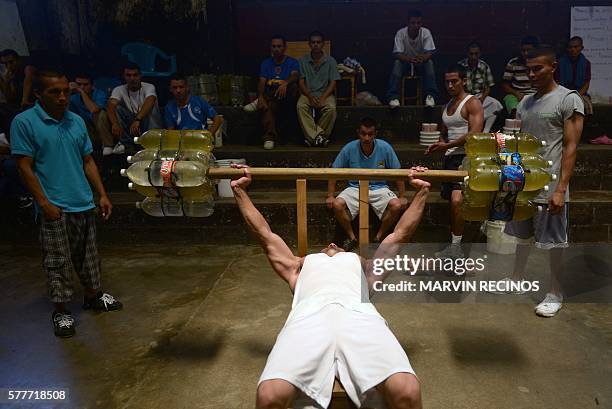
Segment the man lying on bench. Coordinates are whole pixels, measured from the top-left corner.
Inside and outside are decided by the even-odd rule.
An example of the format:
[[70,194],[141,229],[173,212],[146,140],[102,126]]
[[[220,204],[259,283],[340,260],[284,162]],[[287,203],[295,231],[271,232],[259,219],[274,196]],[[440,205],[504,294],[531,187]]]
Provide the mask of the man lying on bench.
[[[406,354],[380,314],[369,301],[369,294],[362,295],[362,279],[366,278],[370,292],[374,282],[382,278],[371,273],[370,262],[331,243],[320,252],[302,257],[295,256],[284,241],[274,233],[260,212],[256,209],[245,190],[252,180],[247,166],[232,165],[244,169],[244,176],[231,182],[237,204],[248,226],[259,240],[273,268],[279,276],[287,282],[294,295],[291,312],[272,349],[258,384],[256,408],[288,408],[298,394],[305,399],[310,407],[327,407],[331,399],[334,381],[337,375],[353,403],[360,407],[376,395],[383,398],[391,409],[421,408],[420,386]],[[410,206],[403,214],[393,232],[384,239],[374,258],[393,257],[400,244],[407,242],[417,228],[424,210],[430,183],[414,178],[408,182],[418,190]],[[412,168],[417,173],[425,168]]]

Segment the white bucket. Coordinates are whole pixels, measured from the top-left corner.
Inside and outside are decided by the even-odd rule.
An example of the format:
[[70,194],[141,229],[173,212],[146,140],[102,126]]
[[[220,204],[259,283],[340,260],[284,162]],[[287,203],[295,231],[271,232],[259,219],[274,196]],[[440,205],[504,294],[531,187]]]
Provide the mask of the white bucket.
[[498,254],[515,254],[517,243],[515,238],[505,233],[504,232],[505,222],[501,221],[492,221],[490,220],[486,222],[487,250],[488,252]]
[[[218,193],[219,197],[230,198],[228,197],[233,197],[233,192],[230,185],[231,179],[221,179],[217,185],[218,189]],[[246,159],[222,159],[220,160],[216,160],[215,163],[217,167],[224,168],[230,167],[232,163],[241,164],[246,164]]]

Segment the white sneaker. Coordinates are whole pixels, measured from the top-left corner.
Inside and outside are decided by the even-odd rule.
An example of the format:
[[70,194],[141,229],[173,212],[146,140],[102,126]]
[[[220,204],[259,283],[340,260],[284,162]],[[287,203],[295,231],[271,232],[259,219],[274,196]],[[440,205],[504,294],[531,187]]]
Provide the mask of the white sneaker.
[[125,146],[120,142],[118,142],[115,146],[112,151],[113,154],[121,154],[125,153]]
[[258,99],[256,99],[250,103],[243,106],[243,110],[247,112],[253,112],[257,111],[257,107]]
[[104,146],[102,154],[104,155],[102,156],[108,156],[112,154],[114,150],[113,147]]
[[425,105],[428,107],[434,107],[435,105],[435,100],[433,96],[429,95],[427,95],[425,101]]
[[556,315],[558,311],[562,308],[562,304],[563,298],[552,293],[547,293],[544,299],[541,303],[536,306],[535,311],[536,315],[544,317],[552,317]]
[[274,141],[270,140],[264,142],[263,147],[264,149],[269,150],[273,149],[275,144],[274,145]]
[[500,280],[496,282],[495,288],[498,290],[488,290],[486,291],[492,294],[503,295],[507,294],[516,295],[520,295],[525,294],[526,291],[522,290],[521,284],[523,280],[514,280],[508,277]]
[[391,109],[394,109],[400,106],[400,101],[397,99],[392,99],[394,100],[390,100],[388,104]]

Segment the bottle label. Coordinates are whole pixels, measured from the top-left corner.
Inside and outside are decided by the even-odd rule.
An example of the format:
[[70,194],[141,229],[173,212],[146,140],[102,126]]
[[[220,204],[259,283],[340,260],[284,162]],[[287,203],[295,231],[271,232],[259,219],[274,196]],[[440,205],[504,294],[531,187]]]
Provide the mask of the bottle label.
[[163,182],[163,186],[159,190],[160,195],[170,198],[177,198],[180,196],[177,188],[175,184],[174,172],[176,161],[172,160],[164,160],[161,165],[160,172]]
[[499,161],[501,165],[521,165],[522,163],[521,156],[520,154],[516,152],[512,153],[508,153],[504,152],[505,153],[499,153],[498,156]]
[[524,172],[522,167],[517,165],[507,165],[502,167],[500,175],[500,190],[506,192],[518,192],[523,190],[525,181]]
[[495,135],[497,142],[498,152],[506,152],[505,136],[501,133],[497,132]]

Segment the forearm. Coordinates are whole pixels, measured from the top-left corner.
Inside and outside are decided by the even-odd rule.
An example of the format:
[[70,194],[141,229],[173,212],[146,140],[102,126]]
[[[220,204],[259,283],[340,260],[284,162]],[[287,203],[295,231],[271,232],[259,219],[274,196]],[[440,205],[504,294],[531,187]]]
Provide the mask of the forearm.
[[576,144],[568,144],[563,149],[561,161],[560,175],[557,175],[559,181],[556,190],[560,192],[565,193],[569,185],[570,179],[573,173],[575,165],[576,159]]
[[262,77],[259,82],[258,85],[258,98],[264,98],[264,94],[265,90],[266,79]]
[[98,193],[102,197],[107,196],[107,195],[96,165],[95,162],[91,156],[88,156],[89,159],[86,159],[84,163],[84,171],[87,178],[94,188]]
[[332,80],[321,96],[320,99],[325,99],[329,97],[334,91],[336,86],[336,81],[334,80]]
[[413,58],[401,53],[394,53],[394,57],[399,60],[402,61],[409,62],[413,62]]
[[223,119],[220,115],[216,115],[213,119],[213,123],[210,129],[211,134],[214,135],[215,135],[219,128],[222,124],[224,120]]
[[95,114],[101,111],[101,109],[91,98],[87,93],[83,92],[80,93],[85,106],[92,114]]
[[146,98],[139,112],[135,115],[136,119],[141,121],[142,120],[148,116],[149,116],[155,104],[156,98],[151,96]]
[[335,193],[336,182],[337,181],[329,179],[328,182],[327,196],[329,197],[333,197]]
[[269,225],[261,213],[256,209],[246,191],[239,187],[234,187],[233,190],[235,199],[239,209],[247,225],[252,232],[257,235],[261,242],[263,237],[271,232]]
[[422,217],[426,205],[427,197],[429,192],[429,188],[422,188],[417,191],[408,209],[404,213],[398,222],[392,234],[394,234],[396,242],[406,242],[412,235],[416,229]]
[[578,91],[580,95],[585,95],[587,92],[589,88],[590,82],[588,81],[583,84],[583,85]]
[[112,125],[116,126],[120,126],[119,121],[116,111],[116,107],[117,105],[113,103],[109,103],[107,107],[107,114],[108,118]]
[[432,58],[433,53],[427,52],[426,53],[420,54],[419,57],[423,63],[424,62],[425,62]]

